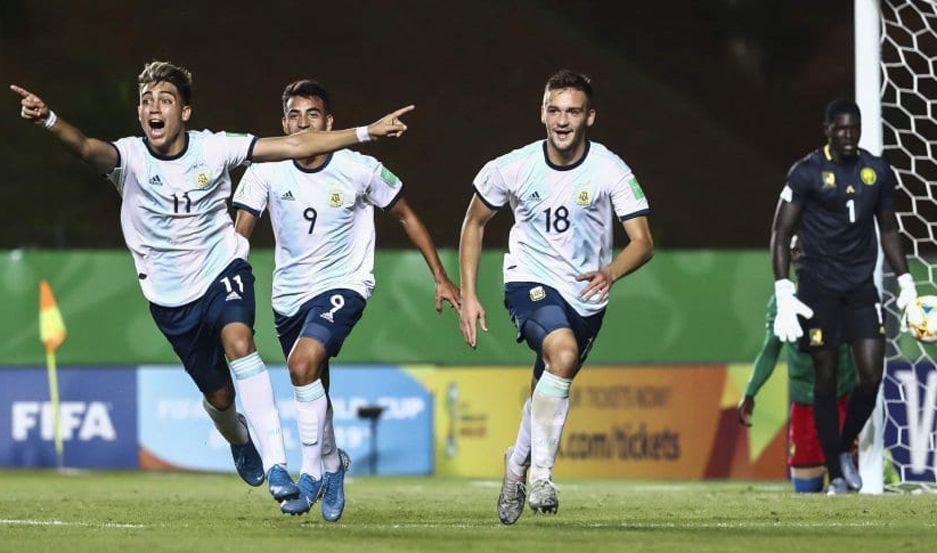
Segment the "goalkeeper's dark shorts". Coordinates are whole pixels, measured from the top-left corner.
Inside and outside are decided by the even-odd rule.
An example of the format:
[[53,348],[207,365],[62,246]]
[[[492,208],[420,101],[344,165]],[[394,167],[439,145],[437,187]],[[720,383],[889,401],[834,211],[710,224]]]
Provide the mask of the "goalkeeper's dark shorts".
[[227,324],[235,322],[242,323],[253,329],[255,313],[254,278],[249,262],[236,258],[213,282],[201,298],[180,307],[165,307],[150,303],[150,311],[158,327],[169,341],[190,376],[204,395],[211,394],[231,384],[231,377],[221,340],[221,331]]
[[838,292],[828,289],[807,273],[800,273],[797,294],[798,299],[812,309],[815,315],[809,319],[799,318],[804,334],[800,342],[801,351],[836,349],[843,343],[851,343],[858,340],[880,338],[885,334],[883,315],[879,293],[871,278],[855,289],[844,292]]
[[569,328],[574,334],[579,351],[579,365],[584,363],[601,327],[605,311],[586,317],[579,314],[554,288],[534,282],[511,282],[505,284],[505,305],[517,330],[517,342],[526,341],[529,347],[538,354],[534,366],[534,376],[539,379],[545,366],[541,353],[543,339],[551,332],[560,328]]

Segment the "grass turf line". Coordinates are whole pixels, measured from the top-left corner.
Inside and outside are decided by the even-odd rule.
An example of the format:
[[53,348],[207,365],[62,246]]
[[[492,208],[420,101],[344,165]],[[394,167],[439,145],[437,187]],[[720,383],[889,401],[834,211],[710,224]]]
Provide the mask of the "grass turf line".
[[340,524],[324,523],[317,504],[306,517],[284,517],[264,488],[249,488],[233,475],[177,473],[89,472],[68,475],[39,471],[0,471],[0,551],[22,552],[195,551],[281,551],[296,547],[326,547],[329,553],[347,551],[492,551],[741,551],[763,553],[795,549],[799,552],[932,551],[937,539],[937,503],[932,496],[794,496],[787,484],[707,483],[652,483],[609,481],[560,481],[560,510],[558,516],[534,516],[527,509],[518,524],[506,528],[496,521],[497,483],[451,478],[353,478],[347,484],[348,505]]

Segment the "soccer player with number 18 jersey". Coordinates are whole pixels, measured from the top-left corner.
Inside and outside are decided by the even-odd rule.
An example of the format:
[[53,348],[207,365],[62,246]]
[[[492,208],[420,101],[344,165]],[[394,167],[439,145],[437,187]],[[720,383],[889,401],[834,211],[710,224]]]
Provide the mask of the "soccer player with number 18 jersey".
[[[475,290],[484,226],[499,209],[509,204],[515,219],[504,261],[505,303],[517,328],[517,341],[525,340],[536,355],[531,396],[524,405],[516,444],[506,452],[504,481],[498,503],[499,520],[512,525],[521,514],[527,494],[526,483],[528,468],[530,473],[529,505],[537,513],[556,513],[559,505],[551,474],[569,408],[569,390],[598,333],[613,283],[650,260],[653,244],[647,221],[650,207],[630,167],[604,146],[585,137],[595,118],[591,81],[583,75],[562,69],[547,81],[540,114],[548,137],[486,163],[474,181],[475,191],[463,224],[460,246],[462,296],[461,331],[471,348],[477,345],[476,322],[487,332],[486,315]],[[621,221],[630,243],[614,260],[612,245],[613,217]]]

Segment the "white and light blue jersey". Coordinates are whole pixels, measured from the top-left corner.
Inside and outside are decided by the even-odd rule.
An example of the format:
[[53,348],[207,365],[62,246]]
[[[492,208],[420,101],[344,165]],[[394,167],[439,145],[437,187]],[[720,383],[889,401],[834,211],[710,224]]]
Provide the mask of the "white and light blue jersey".
[[375,283],[373,273],[375,231],[372,206],[389,210],[401,195],[403,183],[376,159],[350,150],[341,150],[330,154],[323,165],[315,169],[305,169],[292,161],[252,164],[242,177],[234,197],[234,205],[259,217],[265,209],[269,210],[276,242],[272,300],[273,310],[282,315],[293,316],[306,301],[327,290],[342,288],[353,290],[366,299],[370,297]]
[[121,222],[124,239],[131,253],[143,293],[150,302],[166,307],[178,307],[202,297],[215,278],[236,258],[246,259],[249,251],[248,241],[235,232],[227,207],[232,188],[229,170],[250,160],[255,138],[249,135],[204,131],[188,131],[185,135],[185,146],[178,155],[161,156],[150,150],[142,137],[123,138],[113,143],[119,154],[118,166],[107,176],[122,197]]
[[594,315],[606,307],[607,302],[583,301],[577,295],[589,283],[576,281],[577,275],[600,269],[611,262],[613,255],[613,214],[621,221],[649,214],[648,202],[631,169],[616,155],[599,143],[588,141],[581,161],[569,166],[556,166],[547,158],[546,141],[538,141],[493,160],[485,165],[474,180],[475,193],[488,207],[495,210],[509,203],[515,218],[509,239],[509,252],[504,255],[504,282],[537,282],[556,288],[565,300],[582,316]]

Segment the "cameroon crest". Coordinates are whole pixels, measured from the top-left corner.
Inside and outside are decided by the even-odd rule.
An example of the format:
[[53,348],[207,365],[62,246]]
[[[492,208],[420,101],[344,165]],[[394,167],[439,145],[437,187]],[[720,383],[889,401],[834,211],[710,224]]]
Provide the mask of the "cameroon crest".
[[875,184],[877,180],[877,175],[875,170],[869,167],[864,167],[860,172],[860,178],[864,184],[870,186]]

